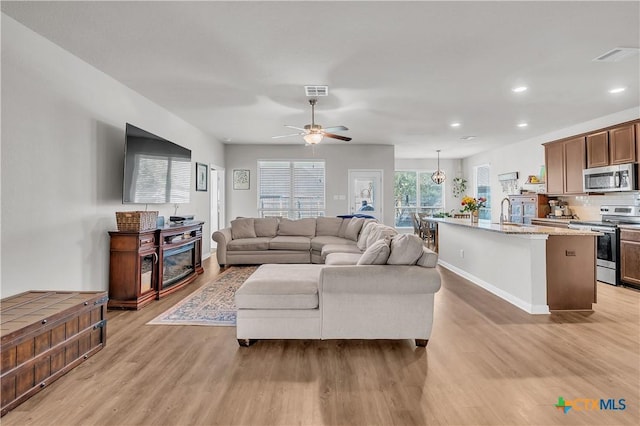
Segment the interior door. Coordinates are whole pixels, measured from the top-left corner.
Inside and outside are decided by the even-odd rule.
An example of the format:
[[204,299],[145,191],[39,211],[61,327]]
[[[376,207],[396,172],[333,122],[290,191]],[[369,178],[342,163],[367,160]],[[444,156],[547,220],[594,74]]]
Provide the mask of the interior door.
[[372,216],[381,221],[383,220],[383,207],[382,193],[383,171],[378,169],[374,170],[351,169],[348,171],[349,179],[349,193],[348,198],[350,214],[364,214]]

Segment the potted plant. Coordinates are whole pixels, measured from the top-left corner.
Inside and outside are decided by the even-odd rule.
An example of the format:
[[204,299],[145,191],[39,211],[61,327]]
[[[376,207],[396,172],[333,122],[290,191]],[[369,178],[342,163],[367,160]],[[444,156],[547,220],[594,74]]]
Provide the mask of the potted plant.
[[470,212],[471,222],[476,224],[478,220],[478,212],[480,208],[486,207],[486,203],[487,199],[484,197],[475,198],[471,197],[465,195],[462,199],[461,203],[462,207],[461,212]]

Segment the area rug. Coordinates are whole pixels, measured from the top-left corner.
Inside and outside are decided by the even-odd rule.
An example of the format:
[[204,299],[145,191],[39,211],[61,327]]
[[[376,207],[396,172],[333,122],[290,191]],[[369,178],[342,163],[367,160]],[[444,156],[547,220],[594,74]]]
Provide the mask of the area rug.
[[257,266],[232,266],[210,282],[205,284],[200,288],[154,319],[146,324],[155,325],[193,325],[216,326],[236,326],[236,309],[234,301],[235,292],[257,268]]

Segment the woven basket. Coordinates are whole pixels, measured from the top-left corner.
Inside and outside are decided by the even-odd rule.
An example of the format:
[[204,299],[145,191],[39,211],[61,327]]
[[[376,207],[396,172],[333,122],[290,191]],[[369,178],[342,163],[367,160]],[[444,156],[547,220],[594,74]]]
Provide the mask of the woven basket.
[[129,211],[127,212],[116,212],[117,227],[119,231],[141,231],[153,229],[157,228],[157,223],[158,211]]

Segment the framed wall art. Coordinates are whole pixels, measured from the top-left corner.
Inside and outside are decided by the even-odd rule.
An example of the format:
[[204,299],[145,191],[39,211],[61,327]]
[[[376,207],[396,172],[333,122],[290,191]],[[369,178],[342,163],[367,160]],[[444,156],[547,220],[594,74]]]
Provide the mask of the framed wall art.
[[246,169],[234,169],[233,172],[233,190],[250,190],[250,170]]
[[202,163],[196,163],[196,191],[208,191],[208,168],[206,164]]

